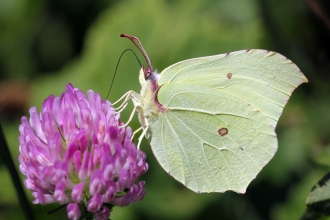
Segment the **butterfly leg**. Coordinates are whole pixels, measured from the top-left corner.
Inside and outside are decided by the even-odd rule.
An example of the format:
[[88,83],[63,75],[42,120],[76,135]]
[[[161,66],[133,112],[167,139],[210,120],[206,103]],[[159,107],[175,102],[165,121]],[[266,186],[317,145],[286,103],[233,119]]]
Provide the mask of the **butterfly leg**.
[[121,110],[126,108],[128,102],[131,98],[131,95],[133,91],[128,91],[130,92],[127,92],[120,98],[115,102],[112,104],[113,106],[117,104],[124,99],[124,100],[116,109],[115,107],[116,112],[118,110],[122,111]]
[[141,126],[140,128],[139,128],[132,133],[131,140],[133,140],[134,136],[143,129],[142,128]]
[[132,100],[135,107],[136,105],[136,110],[139,114],[139,120],[142,126],[142,127],[137,130],[136,132],[141,130],[142,128],[143,130],[143,131],[139,137],[138,140],[137,148],[139,149],[140,147],[140,145],[143,139],[143,137],[147,135],[148,127],[149,129],[149,124],[145,117],[143,110],[142,101],[141,103],[142,98],[139,94],[135,93],[133,94],[132,95]]
[[[118,108],[115,109],[115,110],[117,114],[121,112],[126,109],[126,108],[128,104],[128,102],[127,102],[125,103],[124,104],[121,108],[116,109]],[[118,109],[119,109],[119,110],[118,111]]]
[[127,106],[129,101],[132,100],[132,101],[134,105],[135,106],[140,104],[137,103],[141,103],[140,99],[141,99],[140,95],[133,91],[128,91],[130,92],[126,92],[121,98],[119,98],[116,102],[112,103],[113,106],[117,104],[124,99],[124,101],[117,107],[113,109],[118,113],[122,112]]
[[140,145],[142,141],[144,136],[145,136],[148,129],[148,127],[147,127],[143,129],[143,131],[138,139],[137,149],[140,149]]
[[137,149],[140,149],[140,145],[142,141],[144,136],[145,136],[148,129],[148,125],[147,127],[141,127],[134,131],[131,137],[131,140],[133,140],[134,136],[139,132],[142,130],[143,130],[143,131],[139,137],[138,140]]
[[132,120],[134,116],[135,112],[137,108],[137,106],[134,106],[134,107],[133,111],[132,111],[130,116],[128,120],[124,125],[118,127],[121,128],[126,127]]
[[121,109],[116,113],[119,113],[126,108],[129,100],[132,100],[134,107],[134,108],[128,120],[124,125],[120,126],[120,128],[125,127],[131,122],[133,118],[136,111],[141,112],[137,109],[142,109],[141,106],[142,105],[141,100],[142,99],[140,95],[133,91],[128,91],[130,92],[126,93],[126,97],[125,95],[120,98],[121,99],[123,99],[125,96],[125,99],[123,103],[116,109]]
[[142,103],[142,97],[137,93],[133,91],[130,91],[126,93],[119,99],[114,103],[112,104],[114,105],[118,103],[122,100],[124,99],[124,100],[119,107],[115,108],[118,114],[119,113],[125,109],[127,107],[129,100],[131,100],[134,106],[133,111],[132,111],[128,120],[124,125],[118,127],[122,128],[127,126],[132,120],[136,111],[139,113],[139,119],[141,123],[142,127],[133,132],[131,139],[142,129],[143,129],[143,131],[139,137],[138,139],[138,143],[137,148],[139,149],[141,143],[143,138],[146,134],[148,129],[148,123],[144,116],[143,112]]

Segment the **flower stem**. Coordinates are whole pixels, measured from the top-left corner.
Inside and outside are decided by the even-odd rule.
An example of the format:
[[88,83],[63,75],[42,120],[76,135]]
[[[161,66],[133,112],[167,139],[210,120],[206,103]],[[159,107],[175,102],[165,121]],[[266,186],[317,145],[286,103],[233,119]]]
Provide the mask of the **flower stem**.
[[4,133],[2,129],[1,122],[0,123],[0,154],[2,157],[2,159],[5,163],[9,171],[17,193],[20,205],[23,210],[26,219],[29,220],[33,220],[34,218],[27,199],[25,194],[18,174],[13,161],[7,144],[5,138]]

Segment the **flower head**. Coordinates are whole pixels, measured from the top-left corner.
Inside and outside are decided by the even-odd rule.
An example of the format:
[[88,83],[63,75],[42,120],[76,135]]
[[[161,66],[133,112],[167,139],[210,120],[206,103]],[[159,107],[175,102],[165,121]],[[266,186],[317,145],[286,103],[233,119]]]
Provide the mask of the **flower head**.
[[124,127],[109,101],[102,100],[99,94],[89,90],[87,97],[78,89],[68,84],[64,93],[59,97],[49,96],[43,103],[40,115],[39,116],[35,107],[30,108],[30,120],[22,116],[22,123],[19,127],[20,133],[19,140],[20,144],[19,148],[20,152],[19,159],[21,172],[26,176],[25,185],[31,191],[34,198],[33,203],[45,204],[50,203],[69,204],[67,208],[69,219],[79,219],[80,213],[78,204],[83,204],[88,212],[93,213],[96,219],[108,219],[110,214],[109,206],[125,206],[137,201],[142,200],[147,191],[143,187],[145,182],[140,182],[136,185],[139,176],[146,172],[148,168],[145,154],[137,148],[131,140],[132,130],[128,127]]

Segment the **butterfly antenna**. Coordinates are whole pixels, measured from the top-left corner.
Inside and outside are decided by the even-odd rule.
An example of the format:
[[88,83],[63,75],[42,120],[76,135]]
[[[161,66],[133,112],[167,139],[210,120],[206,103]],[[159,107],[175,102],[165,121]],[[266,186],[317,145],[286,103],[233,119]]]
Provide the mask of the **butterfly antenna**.
[[139,50],[145,59],[148,65],[147,69],[144,69],[145,78],[147,79],[150,75],[151,74],[153,69],[149,58],[146,52],[138,38],[134,36],[131,36],[127,34],[120,34],[120,37],[125,37],[132,41],[134,44]]
[[137,60],[140,66],[141,69],[142,67],[142,65],[135,52],[131,49],[127,49],[123,51],[118,60],[115,70],[114,75],[112,79],[112,80],[108,93],[106,97],[106,99],[108,99],[111,89],[113,85],[114,81],[117,71],[120,61],[125,52],[130,51],[133,53]]

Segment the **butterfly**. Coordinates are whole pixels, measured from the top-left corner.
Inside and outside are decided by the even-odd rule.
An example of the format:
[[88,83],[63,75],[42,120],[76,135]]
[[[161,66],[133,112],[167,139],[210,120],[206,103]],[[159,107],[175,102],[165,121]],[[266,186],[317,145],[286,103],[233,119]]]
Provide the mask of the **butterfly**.
[[294,89],[308,80],[300,70],[293,62],[282,55],[271,51],[255,49],[238,51],[219,55],[195,58],[182,61],[169,66],[159,74],[153,70],[150,60],[138,38],[125,34],[120,35],[129,39],[137,46],[149,66],[141,68],[139,79],[142,88],[140,94],[130,90],[120,100],[124,100],[119,108],[124,109],[129,101],[133,101],[134,109],[127,123],[132,120],[134,112],[138,112],[142,133],[139,139],[139,146],[144,136],[148,139],[155,157],[166,172],[191,190],[198,193],[234,191],[240,193],[245,193],[248,185],[271,159],[277,151],[278,143],[275,128],[285,106]]

